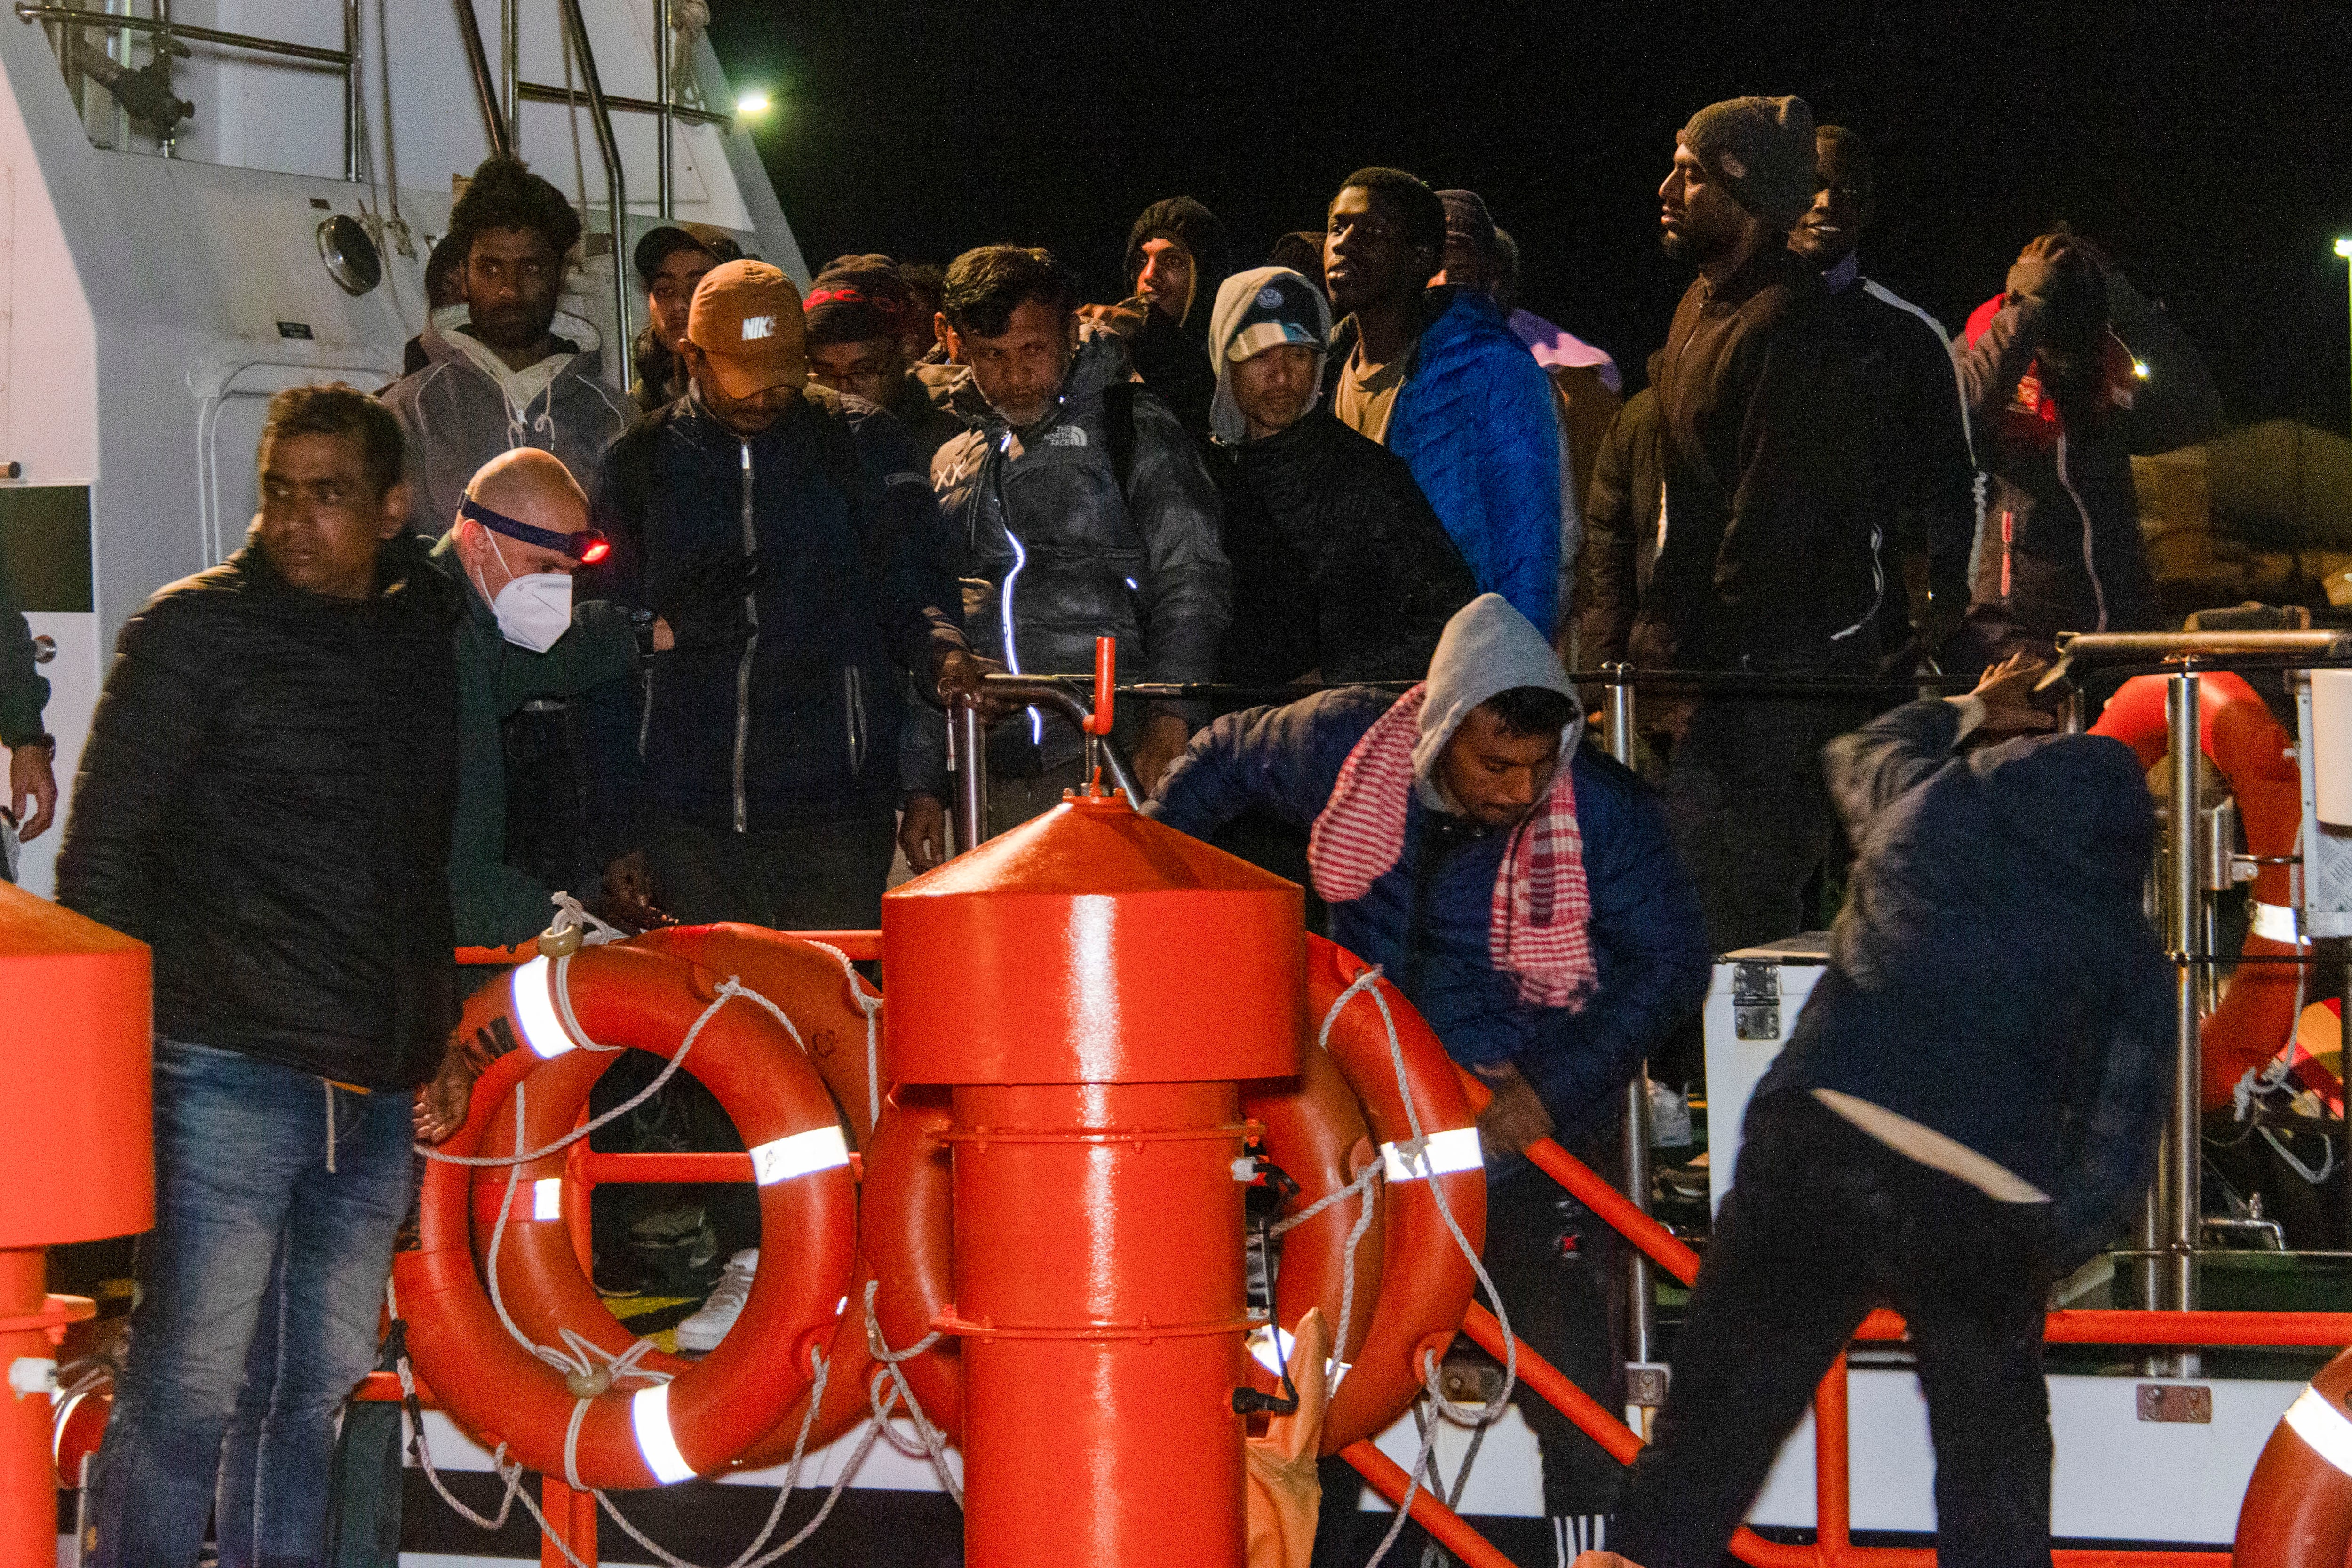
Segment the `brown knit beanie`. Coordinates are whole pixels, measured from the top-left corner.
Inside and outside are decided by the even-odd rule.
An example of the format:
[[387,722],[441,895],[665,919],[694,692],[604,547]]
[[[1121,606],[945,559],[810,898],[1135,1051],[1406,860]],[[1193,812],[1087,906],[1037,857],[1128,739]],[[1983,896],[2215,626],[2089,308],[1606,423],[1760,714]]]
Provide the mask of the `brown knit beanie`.
[[1774,98],[1749,96],[1719,102],[1699,110],[1678,134],[1678,142],[1691,151],[1741,204],[1780,231],[1792,229],[1812,205],[1818,183],[1813,117],[1804,100],[1792,96]]

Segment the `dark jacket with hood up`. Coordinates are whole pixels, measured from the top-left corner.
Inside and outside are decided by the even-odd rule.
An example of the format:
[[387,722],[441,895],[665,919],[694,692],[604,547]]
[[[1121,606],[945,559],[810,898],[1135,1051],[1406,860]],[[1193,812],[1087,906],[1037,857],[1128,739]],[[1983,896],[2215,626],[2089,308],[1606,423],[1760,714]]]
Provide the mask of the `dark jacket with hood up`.
[[787,826],[867,820],[895,809],[908,674],[927,681],[943,650],[962,646],[952,551],[902,429],[882,410],[810,383],[775,424],[747,438],[719,423],[695,392],[637,421],[614,444],[597,478],[592,510],[614,548],[601,582],[618,602],[667,617],[678,639],[675,649],[649,656],[641,745],[646,804],[706,828],[761,831]]
[[[1359,899],[1330,906],[1330,937],[1387,972],[1461,1063],[1516,1062],[1553,1116],[1560,1140],[1572,1144],[1612,1122],[1635,1065],[1697,1007],[1708,980],[1710,956],[1696,890],[1671,842],[1656,795],[1628,770],[1591,746],[1578,744],[1569,760],[1591,907],[1590,928],[1600,986],[1581,1011],[1535,1005],[1520,1000],[1513,977],[1496,967],[1488,951],[1494,883],[1518,830],[1487,827],[1440,806],[1428,765],[1417,768],[1400,860]],[[1398,697],[1388,690],[1337,687],[1287,705],[1224,715],[1202,731],[1166,775],[1145,814],[1202,837],[1255,806],[1303,831],[1325,810],[1349,753]],[[1566,679],[1541,637],[1515,614],[1516,627],[1486,645],[1517,639],[1498,656],[1432,663],[1415,757],[1438,755],[1462,713],[1504,689],[1537,683],[1567,692]],[[1479,598],[1461,616],[1491,617],[1500,600]]]
[[[1114,473],[1105,394],[1129,382],[1129,363],[1121,342],[1108,333],[1090,336],[1077,350],[1055,407],[1035,425],[1016,434],[966,378],[956,384],[951,404],[970,427],[934,458],[933,480],[943,516],[961,554],[965,622],[973,650],[1026,673],[1091,671],[1097,636],[1117,637],[1121,680],[1202,683],[1215,679],[1218,649],[1230,616],[1231,577],[1219,541],[1223,507],[1199,446],[1149,391],[1129,392],[1131,462],[1123,491]],[[1009,776],[1030,776],[1080,754],[1077,733],[1058,718],[1045,717],[1034,733],[1025,716],[995,725],[990,742],[990,768]],[[945,725],[935,706],[923,710],[908,732],[907,787],[945,797]]]
[[2153,844],[2153,810],[2137,756],[2120,742],[2095,735],[2016,740],[1963,752],[1965,706],[1935,699],[1908,704],[1832,742],[1823,754],[1827,780],[1858,853],[1832,935],[1829,964],[1755,1099],[1783,1089],[1842,1090],[1960,1142],[2054,1198],[2059,1252],[2069,1268],[2111,1237],[2147,1176],[2166,1095],[2174,1027],[2173,979],[2141,907]]
[[1132,365],[1145,384],[1199,441],[1209,439],[1210,406],[1216,377],[1207,349],[1212,308],[1230,268],[1224,226],[1204,205],[1191,197],[1178,196],[1157,202],[1144,210],[1132,226],[1122,265],[1128,294],[1134,295],[1144,263],[1142,246],[1155,238],[1169,238],[1182,246],[1192,259],[1193,285],[1191,300],[1180,321],[1150,310],[1145,326],[1128,345]]
[[436,1069],[455,1014],[448,862],[457,771],[456,588],[425,563],[424,544],[404,534],[383,547],[375,595],[361,602],[321,597],[287,584],[253,538],[223,564],[163,588],[123,626],[84,752],[57,871],[61,903],[153,947],[154,1025],[161,1037],[230,1050],[363,1089],[415,1088]]

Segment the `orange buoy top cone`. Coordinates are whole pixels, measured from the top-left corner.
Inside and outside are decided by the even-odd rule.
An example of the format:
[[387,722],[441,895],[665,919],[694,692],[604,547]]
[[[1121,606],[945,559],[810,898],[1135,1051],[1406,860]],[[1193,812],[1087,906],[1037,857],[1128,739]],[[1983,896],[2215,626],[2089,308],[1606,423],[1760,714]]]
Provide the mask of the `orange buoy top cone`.
[[1234,1568],[1244,1563],[1244,1420],[1233,1396],[1245,1382],[1241,1081],[1297,1074],[1306,1030],[1301,889],[1135,813],[1122,797],[1079,796],[885,896],[881,928],[889,999],[883,1053],[890,1082],[951,1085],[954,1303],[938,1325],[963,1338],[967,1560],[998,1566],[1084,1563],[1105,1568],[1174,1563]]

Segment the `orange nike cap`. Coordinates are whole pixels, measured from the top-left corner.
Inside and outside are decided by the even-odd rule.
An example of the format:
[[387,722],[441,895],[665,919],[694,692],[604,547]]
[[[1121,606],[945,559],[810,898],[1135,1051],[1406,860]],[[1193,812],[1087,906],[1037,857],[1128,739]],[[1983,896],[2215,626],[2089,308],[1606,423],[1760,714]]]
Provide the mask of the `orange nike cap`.
[[707,354],[717,390],[731,399],[745,399],[775,387],[800,387],[807,379],[803,305],[798,291],[783,271],[763,261],[742,259],[717,266],[699,282],[690,304],[687,338]]

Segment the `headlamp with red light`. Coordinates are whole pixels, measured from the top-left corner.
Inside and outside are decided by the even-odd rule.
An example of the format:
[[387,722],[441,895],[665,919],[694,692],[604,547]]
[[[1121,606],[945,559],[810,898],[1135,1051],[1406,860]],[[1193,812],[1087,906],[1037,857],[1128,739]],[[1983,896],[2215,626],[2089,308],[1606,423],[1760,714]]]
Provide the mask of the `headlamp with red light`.
[[457,510],[460,518],[471,520],[492,531],[564,554],[584,564],[596,564],[608,557],[612,549],[608,536],[592,529],[572,533],[545,529],[519,521],[489,508],[469,495],[462,498]]

